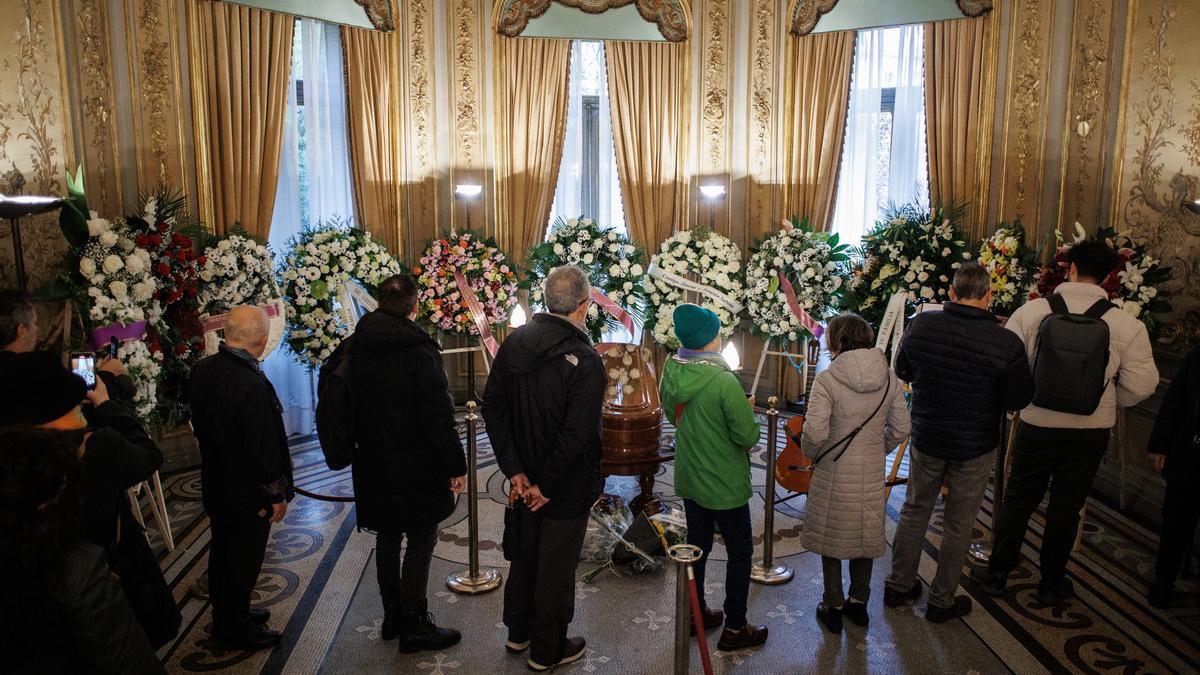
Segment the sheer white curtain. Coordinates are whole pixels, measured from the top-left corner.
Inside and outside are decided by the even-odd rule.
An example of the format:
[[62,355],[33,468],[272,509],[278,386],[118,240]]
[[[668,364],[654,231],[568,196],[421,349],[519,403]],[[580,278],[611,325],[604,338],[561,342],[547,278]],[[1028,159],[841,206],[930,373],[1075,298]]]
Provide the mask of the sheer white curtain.
[[882,74],[885,29],[859,31],[857,36],[845,138],[832,231],[840,235],[841,241],[857,246],[863,234],[875,221],[878,209],[877,202],[878,178],[877,173],[879,128],[883,118],[880,108],[883,83]]
[[[301,60],[300,52],[294,49],[292,76],[288,88],[288,99],[275,207],[270,232],[269,243],[276,256],[277,264],[287,255],[287,241],[300,232],[302,225],[299,154],[299,129],[295,82],[298,64]],[[263,370],[275,388],[284,409],[284,424],[287,434],[312,434],[315,429],[314,415],[315,409],[314,393],[316,385],[307,372],[282,345],[263,362]]]
[[[623,233],[626,229],[620,194],[612,132],[603,42],[577,41],[572,44],[568,113],[563,154],[549,226],[560,217],[565,220],[585,215],[594,218],[601,227],[612,227]],[[596,168],[598,200],[598,213],[587,213],[583,203],[583,180],[586,174],[584,146],[585,120],[583,101],[585,96],[594,96],[598,98],[597,120],[598,156]]]
[[[279,258],[286,255],[288,239],[300,233],[303,220],[302,173],[308,188],[308,222],[315,224],[336,217],[349,220],[354,213],[346,120],[346,100],[342,51],[338,26],[303,18],[295,46],[277,194],[277,200],[270,233],[270,245]],[[276,389],[284,408],[284,423],[288,434],[308,434],[314,431],[315,377],[281,348],[266,359],[262,367]],[[295,83],[298,74],[303,81],[305,171],[301,172],[299,108]]]
[[895,87],[894,112],[892,116],[890,171],[888,191],[889,200],[897,205],[917,202],[927,208],[929,195],[923,82],[924,72],[924,54],[923,25],[917,24],[890,29],[896,36],[898,44],[894,75],[886,85]]
[[348,146],[346,92],[339,26],[312,19],[301,19],[303,47],[303,67],[306,151],[309,204],[309,222],[314,224],[336,217],[348,220],[355,216]]

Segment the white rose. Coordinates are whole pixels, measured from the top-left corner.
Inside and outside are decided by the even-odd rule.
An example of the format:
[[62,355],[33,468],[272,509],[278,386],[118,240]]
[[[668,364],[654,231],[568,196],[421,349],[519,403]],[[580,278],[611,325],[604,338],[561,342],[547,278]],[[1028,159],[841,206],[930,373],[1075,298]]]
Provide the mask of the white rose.
[[634,276],[641,276],[643,273],[643,267],[639,264],[635,264],[630,268],[630,273]]
[[111,248],[117,244],[119,240],[119,236],[114,232],[110,230],[102,232],[99,236],[99,241],[102,246],[106,248]]
[[108,219],[99,218],[96,211],[90,212],[91,217],[87,222],[88,231],[90,237],[97,237],[111,229],[111,223]]
[[582,260],[584,264],[590,264],[593,262],[594,258],[593,254],[588,253],[583,256]]
[[553,251],[555,255],[561,256],[565,250],[562,244],[555,243],[553,247]]
[[84,257],[80,261],[80,272],[84,277],[89,278],[96,274],[96,264],[92,259]]
[[146,266],[145,262],[139,255],[131,255],[126,257],[125,262],[125,266],[128,271],[134,274],[139,274],[146,270]]
[[107,274],[112,274],[123,268],[124,264],[120,257],[116,255],[109,255],[103,260],[102,267],[103,271]]
[[569,248],[572,253],[577,254],[582,250],[581,244],[577,241],[570,244]]
[[114,298],[121,301],[127,297],[128,288],[125,282],[117,280],[110,282],[108,287]]

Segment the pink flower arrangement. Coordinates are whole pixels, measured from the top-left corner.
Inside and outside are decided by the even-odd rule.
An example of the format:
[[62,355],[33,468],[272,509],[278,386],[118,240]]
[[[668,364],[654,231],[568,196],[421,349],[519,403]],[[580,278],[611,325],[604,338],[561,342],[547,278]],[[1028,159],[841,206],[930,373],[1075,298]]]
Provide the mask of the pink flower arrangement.
[[484,237],[469,231],[458,233],[452,231],[449,236],[429,242],[413,273],[418,280],[421,317],[442,332],[479,336],[479,332],[472,320],[468,305],[455,280],[454,271],[460,271],[484,309],[487,323],[494,326],[507,323],[510,308],[517,302],[517,270],[491,237]]

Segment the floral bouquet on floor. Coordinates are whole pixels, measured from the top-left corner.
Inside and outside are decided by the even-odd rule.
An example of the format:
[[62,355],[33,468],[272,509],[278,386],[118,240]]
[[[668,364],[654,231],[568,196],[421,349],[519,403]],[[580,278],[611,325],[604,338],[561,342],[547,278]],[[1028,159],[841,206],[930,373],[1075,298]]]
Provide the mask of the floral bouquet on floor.
[[972,258],[959,225],[965,207],[946,208],[940,207],[927,211],[917,204],[892,207],[865,237],[857,255],[859,262],[854,268],[847,294],[847,309],[853,309],[877,327],[882,320],[888,301],[894,293],[903,292],[907,295],[906,310],[911,313],[917,305],[928,302],[939,303],[947,301],[952,277],[963,261]]
[[[203,326],[240,305],[253,305],[268,308],[269,313],[274,312],[271,318],[271,329],[266,354],[272,353],[282,338],[286,311],[279,300],[280,294],[274,272],[273,253],[265,243],[251,236],[239,225],[235,224],[229,236],[209,243],[204,252],[205,260],[200,270],[200,277],[204,283],[199,298]],[[206,353],[212,353],[217,349],[215,329],[205,331]]]
[[334,305],[343,284],[356,283],[373,293],[376,287],[389,277],[401,272],[401,265],[366,231],[353,228],[345,221],[333,220],[303,230],[299,235],[289,240],[287,254],[278,270],[281,291],[286,305],[286,343],[299,362],[312,369],[321,366],[352,330]]
[[61,293],[73,298],[81,313],[91,349],[101,349],[109,345],[116,345],[116,357],[123,362],[136,387],[133,405],[136,414],[145,421],[151,421],[158,402],[158,382],[162,372],[161,354],[153,354],[145,341],[149,326],[159,321],[162,310],[157,297],[158,284],[151,270],[152,261],[148,252],[137,247],[123,219],[107,220],[88,210],[81,177],[68,177],[69,196],[60,215],[60,225],[70,247],[56,283]]
[[[1164,287],[1172,278],[1172,268],[1163,265],[1161,260],[1150,255],[1146,245],[1135,241],[1126,233],[1118,233],[1111,228],[1101,228],[1091,239],[1105,242],[1118,254],[1118,265],[1101,284],[1108,294],[1110,300],[1124,311],[1144,322],[1151,337],[1156,336],[1160,325],[1157,315],[1171,311],[1171,305],[1166,298],[1169,294]],[[1030,299],[1047,296],[1055,292],[1058,285],[1067,280],[1069,269],[1067,253],[1072,246],[1089,238],[1081,224],[1075,223],[1074,239],[1067,244],[1061,231],[1055,230],[1056,251],[1052,263],[1039,271],[1036,276],[1036,289],[1029,294]]]
[[[534,307],[544,307],[543,290],[545,280],[554,268],[564,265],[577,265],[587,273],[593,287],[622,309],[632,314],[641,305],[645,254],[641,248],[631,243],[628,237],[610,228],[601,228],[593,219],[582,217],[575,219],[556,221],[546,241],[535,246],[529,252],[526,274],[521,287],[528,290],[530,302]],[[606,331],[616,330],[620,323],[609,313],[596,304],[591,304],[587,319],[587,329],[593,341],[599,342]]]
[[190,414],[186,392],[191,367],[203,356],[204,348],[199,302],[201,285],[200,270],[205,261],[196,249],[195,241],[203,236],[198,224],[185,210],[186,198],[180,193],[160,188],[153,194],[143,198],[140,213],[127,217],[126,223],[138,248],[147,252],[152,262],[151,269],[157,283],[156,296],[163,308],[162,319],[151,326],[149,344],[152,353],[162,356],[163,370],[157,415],[159,420],[170,426],[186,421]]
[[672,351],[681,347],[673,331],[673,310],[679,303],[690,302],[700,304],[715,312],[721,320],[721,337],[729,337],[737,326],[744,307],[742,303],[745,291],[741,249],[729,239],[706,228],[677,232],[661,244],[659,252],[653,255],[646,277],[643,281],[647,300],[644,321],[656,342]]
[[991,309],[997,314],[1009,316],[1021,305],[1036,287],[1035,277],[1040,268],[1038,262],[1041,255],[1041,247],[1030,248],[1026,241],[1026,233],[1020,221],[1016,220],[1010,224],[1001,223],[993,234],[980,245],[978,261],[989,272],[990,286],[992,293]]
[[[839,241],[838,235],[813,231],[807,219],[794,218],[781,222],[781,230],[766,237],[754,248],[746,267],[746,304],[753,334],[762,338],[795,341],[803,337],[812,337],[812,325],[807,326],[792,308],[793,301],[812,321],[821,322],[842,296],[844,283],[850,267],[849,247]],[[782,285],[781,276],[790,286],[790,290]]]
[[517,303],[518,280],[516,267],[499,248],[494,239],[471,231],[451,232],[447,237],[429,241],[413,273],[417,278],[420,315],[441,333],[480,337],[480,333],[469,307],[469,299],[458,286],[455,273],[459,272],[482,307],[485,315],[481,320],[492,328],[507,324],[510,309]]

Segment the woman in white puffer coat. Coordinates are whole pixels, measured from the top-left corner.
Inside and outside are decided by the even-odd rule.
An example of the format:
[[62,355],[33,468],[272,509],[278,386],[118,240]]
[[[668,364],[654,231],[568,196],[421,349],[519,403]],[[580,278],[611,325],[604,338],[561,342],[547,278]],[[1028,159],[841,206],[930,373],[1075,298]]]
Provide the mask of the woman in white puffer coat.
[[[801,541],[806,548],[822,556],[825,591],[816,616],[833,633],[841,632],[843,614],[862,627],[870,622],[865,604],[869,598],[872,561],[884,554],[885,458],[910,431],[910,415],[899,381],[892,372],[883,353],[874,347],[874,334],[869,324],[857,314],[843,314],[831,320],[825,338],[834,362],[814,379],[803,430],[802,445],[807,455],[816,461],[806,508]],[[842,587],[842,560],[849,560],[850,582],[848,602]]]

